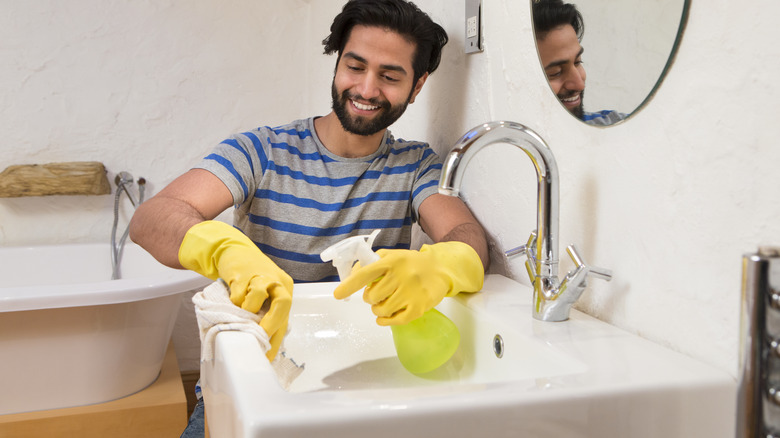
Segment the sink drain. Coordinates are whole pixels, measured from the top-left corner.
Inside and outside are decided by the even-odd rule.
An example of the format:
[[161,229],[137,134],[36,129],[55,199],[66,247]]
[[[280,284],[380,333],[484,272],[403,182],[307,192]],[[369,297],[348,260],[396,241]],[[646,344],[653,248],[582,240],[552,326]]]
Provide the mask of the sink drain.
[[495,354],[497,358],[502,358],[504,351],[504,345],[503,340],[500,334],[496,334],[494,337],[493,342],[493,349]]

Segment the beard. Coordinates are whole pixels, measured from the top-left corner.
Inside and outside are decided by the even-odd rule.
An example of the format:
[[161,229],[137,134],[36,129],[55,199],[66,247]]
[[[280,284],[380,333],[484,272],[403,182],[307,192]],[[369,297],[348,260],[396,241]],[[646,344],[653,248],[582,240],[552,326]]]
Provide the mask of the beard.
[[[581,120],[584,118],[584,90],[579,92],[580,96],[580,104],[576,107],[569,111],[576,117]],[[568,93],[565,95],[558,95],[559,100],[563,101],[563,99],[570,97],[574,94],[576,94],[576,92],[572,93]]]
[[[394,106],[385,100],[373,99],[366,100],[351,94],[346,90],[339,95],[334,82],[331,89],[332,101],[332,109],[337,116],[344,129],[350,133],[362,136],[369,136],[377,133],[387,128],[395,122],[405,111],[411,99],[411,92],[408,99],[402,104]],[[357,100],[366,101],[375,106],[379,107],[377,116],[370,119],[360,116],[352,117],[347,110],[347,107],[352,99]]]

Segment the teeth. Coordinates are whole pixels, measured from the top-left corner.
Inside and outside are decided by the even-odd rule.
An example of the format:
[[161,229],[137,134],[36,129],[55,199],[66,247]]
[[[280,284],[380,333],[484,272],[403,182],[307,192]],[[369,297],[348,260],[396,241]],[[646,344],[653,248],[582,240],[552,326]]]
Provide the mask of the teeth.
[[379,106],[364,105],[353,100],[352,102],[355,107],[361,110],[372,111],[370,110],[375,110],[379,108]]
[[573,96],[568,98],[563,98],[562,101],[567,102],[573,102],[579,99],[579,94],[577,94]]

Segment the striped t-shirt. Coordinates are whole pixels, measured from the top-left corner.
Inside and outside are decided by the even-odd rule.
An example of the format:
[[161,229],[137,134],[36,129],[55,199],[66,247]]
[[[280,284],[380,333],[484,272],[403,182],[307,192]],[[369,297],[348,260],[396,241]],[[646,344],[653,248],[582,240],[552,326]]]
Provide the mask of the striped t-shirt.
[[411,239],[411,225],[423,200],[436,192],[441,169],[440,159],[426,143],[397,140],[387,131],[378,150],[372,155],[359,158],[345,158],[334,155],[322,145],[314,128],[314,117],[274,128],[264,127],[235,135],[219,144],[197,167],[210,171],[223,181],[232,193],[235,205],[234,225],[252,239],[262,251],[297,282],[326,281],[339,280],[336,271],[331,264],[322,262],[319,254],[330,245],[350,236],[370,234],[374,229],[383,229],[374,242],[374,248],[409,248]]
[[606,126],[614,124],[628,117],[628,114],[620,113],[613,110],[603,110],[598,112],[584,112],[583,117],[584,122],[591,125]]

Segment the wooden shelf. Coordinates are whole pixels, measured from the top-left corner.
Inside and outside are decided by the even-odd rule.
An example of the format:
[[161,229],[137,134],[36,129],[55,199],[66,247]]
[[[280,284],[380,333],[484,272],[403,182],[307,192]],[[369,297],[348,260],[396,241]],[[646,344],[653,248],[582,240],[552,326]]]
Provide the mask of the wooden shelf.
[[18,165],[10,166],[0,173],[0,197],[17,197],[63,195],[105,195],[111,192],[104,165],[98,162],[66,162],[64,163],[53,163],[38,165]]
[[0,437],[29,438],[45,437],[49,438],[96,437],[128,438],[133,437],[179,437],[187,424],[187,403],[174,349],[171,342],[168,347],[160,375],[157,380],[144,390],[121,399],[94,405],[0,416]]

